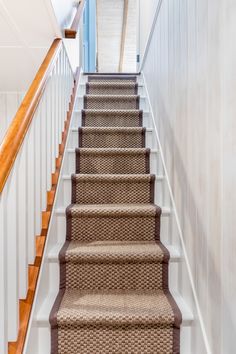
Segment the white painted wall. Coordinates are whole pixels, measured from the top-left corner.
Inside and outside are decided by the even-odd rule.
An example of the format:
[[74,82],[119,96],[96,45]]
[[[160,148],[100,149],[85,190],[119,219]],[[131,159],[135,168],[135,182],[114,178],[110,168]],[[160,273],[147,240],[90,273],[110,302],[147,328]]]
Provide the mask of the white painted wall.
[[98,71],[103,72],[117,72],[119,66],[120,48],[122,28],[123,8],[123,0],[118,0],[114,1],[108,0],[97,0],[97,34],[98,42],[97,40],[98,56]]
[[24,96],[24,92],[0,92],[0,145],[5,134],[7,129],[9,126]]
[[[52,5],[54,9],[57,20],[59,25],[61,29],[64,29],[68,27],[71,23],[73,19],[73,16],[76,10],[76,6],[74,5],[77,5],[79,1],[69,0],[51,0]],[[74,11],[72,11],[72,8],[74,8]]]
[[157,5],[159,0],[138,0],[139,4],[138,6],[139,8],[139,31],[138,35],[139,35],[138,43],[140,59],[142,60],[145,50],[146,45],[148,40],[148,38],[154,18]]
[[137,48],[136,50],[137,44],[137,10],[136,1],[138,0],[129,0],[128,7],[127,24],[126,29],[126,33],[124,49],[124,55],[122,71],[125,72],[136,72],[136,60]]
[[10,91],[17,92],[24,91],[28,88],[34,77],[52,42],[55,37],[60,37],[61,33],[52,7],[51,0],[37,1],[39,0],[23,0],[19,1],[11,0],[1,0],[0,5],[0,91]]
[[[47,52],[55,37],[61,37],[60,27],[55,16],[51,0],[37,1],[39,0],[23,0],[19,1],[11,0],[1,0],[0,3],[0,96],[0,143],[23,98],[23,92],[26,92],[30,85]],[[67,14],[73,1],[65,0],[60,0],[61,12]],[[59,4],[59,0],[52,1]]]
[[[235,352],[236,317],[235,297],[236,293],[236,280],[235,276],[236,262],[236,225],[235,221],[236,199],[236,71],[236,48],[235,44],[236,32],[236,3],[232,0],[163,0],[146,60],[143,68],[168,173],[175,201],[180,224],[202,317],[211,352],[215,354],[230,354]],[[198,348],[198,340],[196,336],[191,354],[204,352]],[[143,17],[145,10],[143,5],[142,12]]]

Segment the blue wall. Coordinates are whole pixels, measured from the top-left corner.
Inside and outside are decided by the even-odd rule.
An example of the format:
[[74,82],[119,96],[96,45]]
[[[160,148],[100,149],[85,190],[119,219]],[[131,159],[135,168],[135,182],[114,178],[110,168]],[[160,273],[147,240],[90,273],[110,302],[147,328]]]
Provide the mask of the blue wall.
[[84,27],[83,29],[84,33],[83,32],[84,38],[84,71],[87,72],[95,72],[96,70],[96,0],[87,0],[86,2],[83,21]]

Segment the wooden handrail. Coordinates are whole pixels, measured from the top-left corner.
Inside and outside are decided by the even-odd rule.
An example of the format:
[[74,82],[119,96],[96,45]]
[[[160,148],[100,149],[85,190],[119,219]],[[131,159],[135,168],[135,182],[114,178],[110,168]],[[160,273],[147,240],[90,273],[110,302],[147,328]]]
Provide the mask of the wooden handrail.
[[65,29],[65,38],[70,38],[75,39],[77,35],[79,25],[81,17],[82,17],[83,12],[86,1],[87,0],[81,0],[78,6],[78,8],[71,26],[69,29]]
[[3,190],[4,186],[11,171],[20,148],[23,142],[28,130],[34,114],[45,88],[48,79],[54,67],[55,62],[62,47],[62,39],[55,39],[50,48],[34,79],[21,104],[0,146],[0,194]]

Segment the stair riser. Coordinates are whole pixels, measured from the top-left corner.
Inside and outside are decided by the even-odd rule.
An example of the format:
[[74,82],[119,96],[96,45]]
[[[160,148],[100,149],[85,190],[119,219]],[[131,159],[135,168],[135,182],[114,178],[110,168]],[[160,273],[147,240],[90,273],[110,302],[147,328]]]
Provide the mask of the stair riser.
[[[138,326],[127,327],[123,328],[117,327],[107,327],[103,326],[99,327],[94,326],[90,327],[83,326],[76,328],[71,327],[67,328],[60,328],[60,334],[63,339],[63,344],[67,349],[67,353],[98,353],[107,354],[130,353],[140,354],[169,353],[178,353],[172,350],[172,343],[168,342],[167,338],[171,338],[173,329],[169,327],[163,328],[156,326],[143,327],[143,329]],[[164,340],[159,341],[160,335]],[[76,340],[71,341],[71,338],[76,338]]]
[[134,133],[128,133],[123,132],[119,134],[114,131],[112,133],[104,132],[99,133],[98,130],[91,133],[86,131],[86,129],[79,131],[79,147],[84,148],[142,148],[146,147],[145,140],[145,130],[140,130]]
[[76,155],[76,173],[91,174],[144,174],[150,172],[150,165],[149,150],[144,154],[136,155],[132,154],[128,155],[120,154],[109,155],[103,154],[96,155],[87,153],[85,154],[79,150],[77,150]]
[[[64,243],[65,239],[66,232],[68,220],[63,209],[63,213],[57,211],[54,218],[53,217],[52,232],[53,237],[51,242],[58,243]],[[95,232],[96,228],[91,227],[91,222],[88,220],[85,225],[86,229],[81,228],[81,222],[78,220],[76,220],[74,225],[77,230],[77,239],[80,240],[87,239],[93,241],[97,237]],[[171,240],[170,241],[171,225],[171,220],[169,212],[168,214],[163,213],[161,219],[161,238],[162,242],[166,244],[170,244]],[[138,227],[136,231],[135,226],[135,222],[133,226],[135,232],[140,231],[140,234],[142,234],[145,226],[144,224],[144,219],[143,219],[143,228]],[[111,225],[110,229],[112,234],[116,227],[110,224]],[[144,237],[139,236],[140,241],[145,240]],[[113,235],[113,239],[111,236],[111,240],[118,240]],[[100,222],[97,227],[102,227],[102,223]],[[150,240],[153,240],[153,237],[151,235]],[[120,238],[124,241],[124,236]],[[133,239],[135,240],[136,238],[134,235]],[[104,238],[101,239],[104,240]]]
[[116,85],[116,87],[108,86],[107,85],[107,89],[104,85],[99,85],[93,86],[95,85],[88,84],[86,87],[86,93],[84,94],[101,95],[125,95],[123,94],[132,95],[137,95],[138,93],[138,85],[134,84],[136,85],[128,86],[130,87],[119,85],[121,86]]
[[[144,111],[148,111],[148,105],[146,101],[146,98],[141,96],[140,98],[139,109],[140,109]],[[77,106],[79,110],[80,109],[84,108],[84,98],[82,96],[78,96],[76,100],[76,108]],[[112,109],[116,109],[115,105],[113,108],[112,106]],[[122,109],[130,109],[126,107],[125,107]]]
[[[72,127],[78,131],[78,127],[82,126],[81,111],[77,110],[79,111],[75,111],[73,115],[73,122]],[[152,122],[150,118],[150,114],[147,112],[143,112],[143,126],[149,128],[147,127],[152,127]],[[122,127],[126,125],[123,124],[124,119],[122,119],[118,121],[120,122],[118,126]],[[110,124],[106,123],[105,127],[110,126],[108,125]],[[77,144],[78,144],[78,139],[77,142],[76,140]],[[79,108],[82,109],[82,107]],[[106,120],[105,120],[106,122],[108,121]],[[128,124],[127,126],[129,126]],[[137,126],[136,124],[135,126]],[[78,148],[78,145],[77,146]]]
[[97,180],[90,181],[89,179],[85,180],[77,180],[72,180],[72,204],[117,204],[121,203],[128,204],[137,204],[154,203],[154,178],[150,182],[146,181],[133,181],[128,183],[125,181],[119,180],[115,181]]
[[[158,215],[155,217],[146,217],[142,216],[136,217],[123,216],[118,218],[114,216],[114,217],[76,217],[71,216],[67,210],[67,239],[77,240],[83,242],[90,242],[95,240],[100,241],[110,240],[115,241],[152,241],[158,239],[160,231],[160,219]],[[127,233],[128,227],[131,232]]]
[[[48,289],[49,292],[53,292],[57,288],[60,281],[59,260],[58,260],[55,255],[53,258],[48,257],[46,266],[44,269],[44,277],[48,279],[46,281]],[[179,268],[181,265],[181,259],[180,257],[178,258],[170,258],[168,269],[169,287],[171,291],[177,291],[178,287],[178,282],[180,278],[180,272]]]
[[108,98],[108,96],[99,96],[101,97],[97,99],[94,97],[90,97],[93,95],[88,95],[90,96],[84,96],[84,108],[87,109],[103,109],[107,110],[112,109],[117,110],[121,109],[123,110],[136,109],[140,109],[139,96],[134,96],[134,98],[130,99],[124,99],[120,96],[116,96],[116,99]]
[[[78,91],[79,96],[83,96],[86,95],[86,88],[85,84],[83,85],[81,85],[79,92]],[[144,96],[145,92],[144,86],[140,85],[138,87],[138,92],[137,94],[141,96]]]
[[61,287],[81,289],[82,290],[134,290],[154,290],[166,288],[168,287],[168,263],[131,263],[82,263],[78,264],[69,262],[61,265],[62,272],[66,271],[66,282],[62,277],[61,282]]
[[[71,180],[70,176],[67,176],[62,179],[62,186],[58,194],[58,205],[61,207],[65,209],[72,202],[71,193],[71,188],[72,190],[71,184]],[[155,184],[155,204],[163,206],[165,206],[163,199],[162,193],[161,193],[163,189],[163,184],[166,182],[162,179],[156,179]]]
[[[74,173],[75,173],[76,167],[76,154],[74,149],[69,149],[71,150],[67,150],[66,149],[65,154],[69,155],[66,158],[66,160],[63,169],[68,176],[68,174],[70,175]],[[159,170],[158,165],[159,161],[159,156],[158,152],[154,151],[151,151],[150,154],[150,173],[153,174],[158,174]]]
[[[31,340],[28,346],[26,354],[49,354],[51,346],[51,332],[50,327],[48,322],[37,321],[31,331],[32,331]],[[194,352],[192,351],[191,334],[192,330],[190,326],[187,326],[183,323],[181,327],[180,337],[181,347],[181,351],[180,349],[181,354],[188,354]]]

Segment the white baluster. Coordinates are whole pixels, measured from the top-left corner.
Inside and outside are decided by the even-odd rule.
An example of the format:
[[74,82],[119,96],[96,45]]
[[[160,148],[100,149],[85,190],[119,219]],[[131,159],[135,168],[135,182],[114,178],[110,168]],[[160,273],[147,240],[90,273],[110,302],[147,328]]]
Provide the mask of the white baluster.
[[0,312],[1,316],[0,325],[0,353],[7,353],[7,339],[8,341],[7,334],[7,261],[6,257],[7,251],[7,245],[6,222],[6,197],[5,199],[6,189],[0,195],[0,282],[1,286],[0,293]]
[[34,118],[35,130],[35,236],[39,235],[41,232],[41,179],[41,118],[41,106],[40,106],[37,111]]
[[27,136],[21,151],[19,158],[19,167],[17,177],[17,219],[18,241],[18,265],[19,287],[19,296],[21,299],[25,299],[27,295],[28,283],[28,254],[27,215],[27,173],[26,169],[27,163],[27,141],[28,137]]
[[55,170],[55,165],[56,147],[56,136],[55,132],[56,126],[55,118],[56,114],[55,101],[55,67],[52,73],[51,82],[50,92],[51,96],[51,114],[52,128],[51,133],[52,131],[51,138],[52,145],[51,148],[51,152],[52,150],[51,156],[52,172],[56,171]]
[[41,173],[41,199],[42,197],[41,211],[45,211],[46,210],[47,200],[47,193],[46,195],[47,187],[47,181],[46,177],[47,171],[47,142],[46,121],[46,104],[47,88],[46,88],[43,99],[42,98],[41,108],[41,112],[40,116],[41,122],[41,169],[40,167]]
[[47,144],[47,190],[48,192],[51,188],[51,174],[53,170],[52,159],[52,147],[53,143],[52,138],[52,109],[51,111],[52,103],[52,96],[51,92],[52,88],[52,82],[50,77],[50,80],[48,84],[48,88],[46,100],[46,107],[47,105],[46,112],[46,124]]
[[33,122],[28,132],[29,137],[27,143],[27,222],[28,244],[28,263],[33,265],[35,257],[35,220],[34,222],[35,214],[35,182],[34,184],[35,178],[35,157],[34,159],[35,153],[35,125]]
[[55,157],[59,156],[58,155],[59,143],[59,136],[58,132],[59,128],[59,106],[58,91],[59,93],[58,86],[58,62],[57,60],[55,71],[54,85],[55,99],[55,128],[54,133],[56,138],[55,141],[55,153],[56,151]]
[[10,176],[8,177],[7,186],[5,184],[5,188],[7,188],[7,196],[5,213],[6,221],[6,232],[5,236],[7,237],[7,287],[8,309],[8,341],[16,341],[18,333],[19,315],[19,305],[18,298],[19,300],[18,283],[18,248],[17,225],[17,219],[16,215],[17,211],[16,209],[17,205],[17,195],[16,190],[17,182],[16,178],[17,174],[17,160]]

